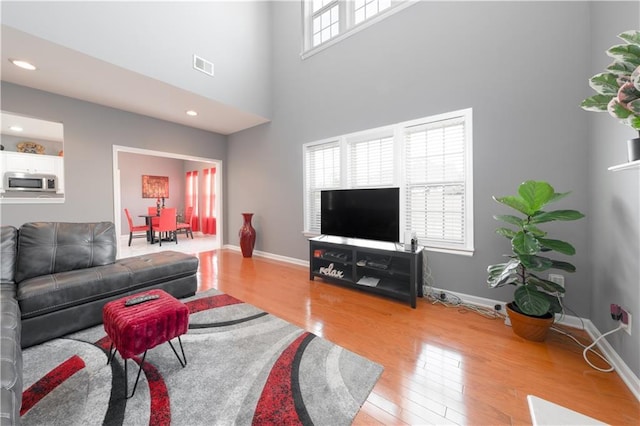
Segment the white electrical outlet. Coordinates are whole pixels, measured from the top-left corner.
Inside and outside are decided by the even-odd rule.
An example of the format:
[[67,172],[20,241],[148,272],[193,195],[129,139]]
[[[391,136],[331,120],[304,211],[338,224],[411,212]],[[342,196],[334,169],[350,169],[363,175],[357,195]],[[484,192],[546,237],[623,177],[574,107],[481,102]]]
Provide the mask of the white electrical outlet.
[[[548,276],[548,280],[557,284],[564,288],[565,286],[564,276],[559,274],[549,274]],[[560,297],[564,297],[564,293],[558,293]]]

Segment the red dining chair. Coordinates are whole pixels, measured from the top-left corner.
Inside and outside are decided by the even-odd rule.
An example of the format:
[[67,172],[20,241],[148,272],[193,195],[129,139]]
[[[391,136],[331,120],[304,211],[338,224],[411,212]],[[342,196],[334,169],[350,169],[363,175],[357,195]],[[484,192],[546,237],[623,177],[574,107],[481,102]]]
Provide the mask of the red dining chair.
[[161,210],[157,228],[154,225],[154,227],[159,233],[159,242],[161,247],[163,238],[162,237],[162,233],[167,233],[169,239],[174,238],[177,245],[177,227],[176,212],[176,208],[165,208]]
[[177,227],[178,231],[180,231],[184,230],[188,238],[189,234],[193,240],[193,234],[191,226],[193,213],[193,207],[191,206],[186,208],[185,215],[185,222],[179,222],[177,223]]
[[136,225],[134,226],[132,218],[127,208],[124,209],[126,215],[129,227],[129,239],[128,246],[131,246],[132,239],[135,231],[137,237],[143,236],[140,233],[144,232],[144,235],[146,238],[149,230],[149,227],[145,225]]

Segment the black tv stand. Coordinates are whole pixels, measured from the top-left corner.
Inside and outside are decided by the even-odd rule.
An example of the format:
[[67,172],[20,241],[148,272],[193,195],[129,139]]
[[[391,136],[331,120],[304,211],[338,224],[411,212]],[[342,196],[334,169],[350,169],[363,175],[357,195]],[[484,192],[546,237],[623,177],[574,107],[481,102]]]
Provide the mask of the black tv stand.
[[403,244],[397,243],[358,239],[323,235],[310,239],[310,281],[317,277],[326,281],[361,290],[386,296],[408,302],[412,308],[416,308],[416,297],[423,297],[422,286],[422,247],[418,246],[415,251],[405,251]]

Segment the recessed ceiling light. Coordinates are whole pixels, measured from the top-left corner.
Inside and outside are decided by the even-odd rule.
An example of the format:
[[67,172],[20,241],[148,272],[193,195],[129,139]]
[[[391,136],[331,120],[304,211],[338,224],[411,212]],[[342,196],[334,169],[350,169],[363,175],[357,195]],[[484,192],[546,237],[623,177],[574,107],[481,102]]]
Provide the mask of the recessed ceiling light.
[[19,126],[15,125],[11,126],[10,125],[9,129],[15,132],[22,132],[23,130],[23,128]]
[[19,67],[28,70],[36,70],[37,68],[32,64],[26,61],[13,59],[10,59],[10,62]]
[[198,114],[198,112],[193,110],[190,110],[186,111],[186,114],[190,116],[197,116]]

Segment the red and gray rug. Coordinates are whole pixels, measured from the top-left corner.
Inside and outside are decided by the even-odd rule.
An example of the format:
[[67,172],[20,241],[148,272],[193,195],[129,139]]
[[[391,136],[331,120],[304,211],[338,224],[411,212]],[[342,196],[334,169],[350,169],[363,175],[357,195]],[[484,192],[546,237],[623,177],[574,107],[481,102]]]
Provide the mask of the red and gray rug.
[[[149,350],[135,394],[131,399],[124,399],[124,367],[121,357],[107,366],[107,359],[110,342],[101,325],[24,350],[24,386],[22,412],[22,425],[89,425],[96,424],[119,425],[246,425],[251,424],[290,425],[294,424],[337,425],[350,424],[382,373],[381,366],[232,297],[213,290],[184,301],[190,310],[189,332],[181,337],[188,363],[183,369],[168,343]],[[129,391],[133,386],[139,365],[129,360]]]

